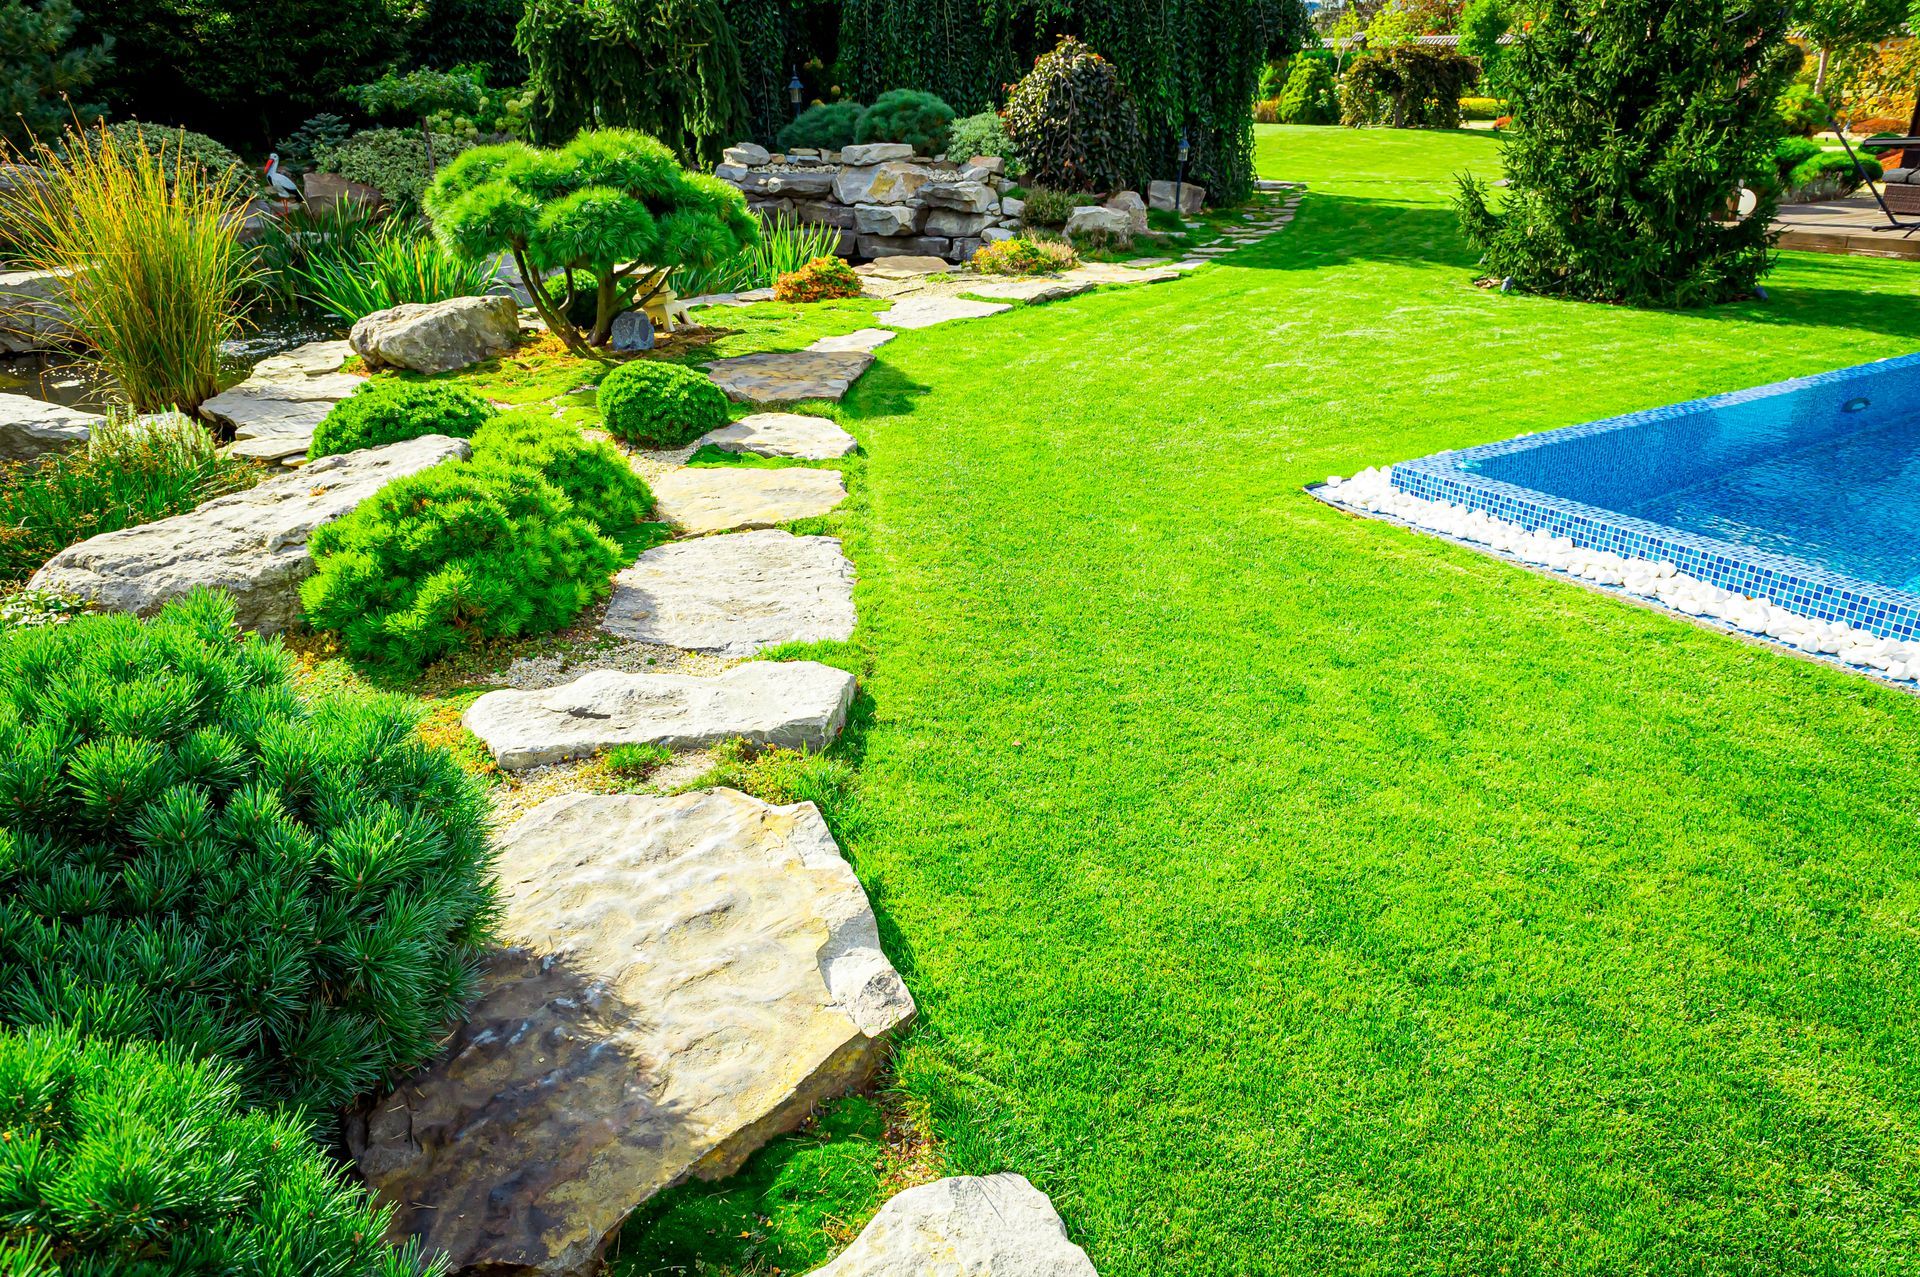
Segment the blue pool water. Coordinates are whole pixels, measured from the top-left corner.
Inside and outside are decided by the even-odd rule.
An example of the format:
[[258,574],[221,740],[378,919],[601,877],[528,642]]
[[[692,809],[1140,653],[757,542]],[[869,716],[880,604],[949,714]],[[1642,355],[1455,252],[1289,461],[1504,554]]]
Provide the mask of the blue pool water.
[[1415,495],[1485,510],[1497,517],[1630,557],[1672,561],[1690,575],[1823,619],[1837,619],[1897,638],[1920,637],[1920,356],[1911,356],[1398,464],[1392,470],[1393,485]]

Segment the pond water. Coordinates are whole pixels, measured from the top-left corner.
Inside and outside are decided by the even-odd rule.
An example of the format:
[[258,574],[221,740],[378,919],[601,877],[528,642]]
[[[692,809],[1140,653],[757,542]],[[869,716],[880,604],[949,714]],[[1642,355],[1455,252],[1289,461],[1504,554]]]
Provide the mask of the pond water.
[[[111,402],[111,386],[92,361],[67,352],[44,352],[0,357],[0,393],[18,393],[76,408],[103,409]],[[268,357],[311,342],[336,339],[344,335],[340,328],[318,324],[309,317],[273,317],[248,327],[240,337],[223,345],[220,384],[223,389],[245,379],[255,364]]]

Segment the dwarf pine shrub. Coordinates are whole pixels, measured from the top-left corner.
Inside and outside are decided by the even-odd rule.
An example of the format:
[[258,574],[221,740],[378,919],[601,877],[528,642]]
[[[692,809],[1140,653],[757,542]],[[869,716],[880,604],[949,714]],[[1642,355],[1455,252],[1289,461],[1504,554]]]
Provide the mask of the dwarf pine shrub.
[[316,428],[308,455],[312,459],[396,443],[428,435],[468,438],[495,414],[490,403],[461,386],[407,381],[392,377],[371,378],[348,397],[335,405]]
[[536,471],[568,498],[575,511],[592,519],[605,532],[616,533],[644,519],[652,510],[653,498],[649,488],[618,451],[603,441],[588,440],[574,427],[533,409],[506,413],[488,422],[473,437],[473,464],[483,468],[514,466]]
[[411,675],[428,663],[487,640],[547,632],[568,624],[585,606],[606,596],[621,555],[594,523],[537,471],[518,466],[448,462],[390,483],[344,518],[317,529],[310,540],[317,571],[300,587],[303,607],[310,624],[338,632],[349,655],[390,675]]
[[164,1040],[197,1057],[227,1057],[250,1099],[338,1106],[429,1058],[470,995],[492,900],[482,794],[449,756],[416,738],[413,712],[399,700],[354,698],[308,703],[294,690],[291,661],[277,641],[239,636],[228,597],[200,590],[146,622],[121,614],[95,614],[0,636],[0,1023],[67,1025],[99,1038]]
[[628,445],[646,448],[672,448],[689,442],[708,431],[726,425],[729,417],[726,395],[705,376],[686,367],[650,361],[635,361],[620,366],[608,374],[598,389],[597,402],[607,432]]
[[782,150],[801,148],[839,150],[854,143],[856,128],[866,106],[850,100],[832,103],[816,103],[779,131],[777,143]]
[[75,1273],[220,1273],[235,1277],[416,1277],[438,1277],[445,1261],[422,1266],[416,1244],[398,1252],[381,1239],[392,1208],[376,1206],[363,1188],[347,1183],[296,1119],[243,1108],[232,1064],[197,1062],[177,1046],[85,1039],[66,1028],[0,1031],[0,1184],[4,1184],[6,1214],[0,1224],[0,1270],[14,1277]]

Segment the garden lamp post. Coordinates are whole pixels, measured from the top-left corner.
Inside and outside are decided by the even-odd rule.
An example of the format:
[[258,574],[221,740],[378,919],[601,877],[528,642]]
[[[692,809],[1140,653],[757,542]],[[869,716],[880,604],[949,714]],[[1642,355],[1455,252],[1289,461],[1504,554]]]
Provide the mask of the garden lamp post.
[[797,73],[797,67],[795,67],[787,87],[788,96],[794,116],[798,117],[804,89],[804,85]]
[[1185,218],[1183,197],[1184,177],[1191,150],[1190,138],[1184,131],[1177,145],[1177,156],[1178,162],[1174,211],[1179,216]]

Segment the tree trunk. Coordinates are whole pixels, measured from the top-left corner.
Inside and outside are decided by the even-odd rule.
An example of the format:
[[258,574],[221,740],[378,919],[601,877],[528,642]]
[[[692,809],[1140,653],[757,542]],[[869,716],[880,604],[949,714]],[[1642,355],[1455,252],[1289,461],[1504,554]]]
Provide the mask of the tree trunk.
[[1824,44],[1819,50],[1816,77],[1813,88],[1815,96],[1824,96],[1824,86],[1828,75],[1830,58],[1830,51]]
[[612,324],[617,316],[618,284],[612,271],[608,270],[598,280],[595,324],[588,343],[596,347],[603,347],[609,342]]

